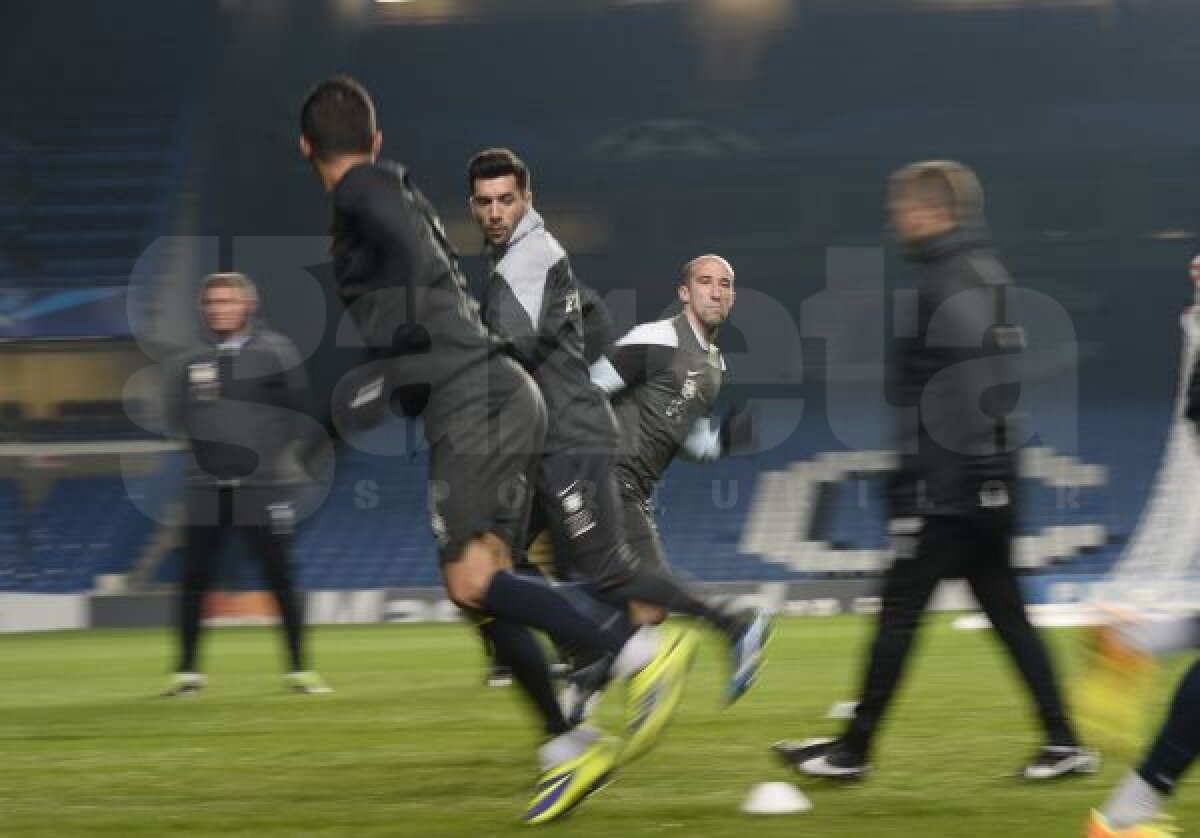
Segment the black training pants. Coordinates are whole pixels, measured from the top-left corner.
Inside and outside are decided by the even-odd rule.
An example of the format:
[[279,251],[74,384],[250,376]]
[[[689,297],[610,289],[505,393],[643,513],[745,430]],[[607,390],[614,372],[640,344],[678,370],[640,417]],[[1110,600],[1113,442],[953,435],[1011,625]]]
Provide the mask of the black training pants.
[[1008,512],[970,516],[927,516],[911,550],[901,550],[883,579],[882,606],[855,717],[847,732],[846,743],[865,755],[908,661],[918,624],[938,583],[945,578],[964,577],[1008,652],[1030,692],[1050,744],[1074,744],[1076,740],[1069,723],[1046,647],[1028,619],[1011,559],[1012,523]]
[[289,567],[293,510],[284,491],[278,488],[266,486],[219,487],[212,485],[189,485],[186,495],[186,520],[185,553],[179,612],[181,651],[178,672],[195,672],[204,595],[212,586],[221,545],[227,532],[238,531],[244,534],[254,555],[261,563],[266,580],[277,602],[285,634],[291,671],[304,670],[301,614]]

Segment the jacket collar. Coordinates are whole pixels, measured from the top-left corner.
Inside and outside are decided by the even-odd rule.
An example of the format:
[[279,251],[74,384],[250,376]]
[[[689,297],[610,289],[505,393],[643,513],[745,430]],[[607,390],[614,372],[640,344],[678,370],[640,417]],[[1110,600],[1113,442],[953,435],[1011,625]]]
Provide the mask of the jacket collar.
[[913,261],[927,263],[937,262],[959,253],[980,248],[988,244],[989,236],[986,228],[981,222],[972,224],[956,226],[940,234],[905,245],[905,252],[908,258]]
[[531,206],[525,213],[519,222],[505,245],[498,247],[487,247],[488,254],[494,264],[498,263],[506,254],[524,238],[537,231],[544,229],[544,221],[538,212]]

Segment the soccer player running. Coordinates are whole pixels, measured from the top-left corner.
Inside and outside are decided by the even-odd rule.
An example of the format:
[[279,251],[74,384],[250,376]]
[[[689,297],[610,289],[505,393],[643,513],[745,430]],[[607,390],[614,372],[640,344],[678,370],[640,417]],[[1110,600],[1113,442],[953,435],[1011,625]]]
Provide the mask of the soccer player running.
[[[533,205],[527,166],[509,149],[488,149],[475,156],[467,168],[472,210],[484,235],[493,266],[483,294],[483,317],[490,330],[513,343],[514,352],[539,384],[550,414],[546,446],[536,474],[537,509],[550,531],[555,561],[564,578],[583,581],[596,596],[642,625],[662,622],[664,611],[698,607],[696,598],[685,591],[663,566],[644,561],[626,543],[619,494],[614,476],[619,431],[605,393],[592,382],[586,360],[579,288],[564,250],[548,231]],[[694,650],[695,638],[690,631],[679,642]],[[744,692],[754,675],[743,676],[736,694]],[[659,607],[649,615],[636,606],[641,602]],[[638,750],[629,746],[624,758],[636,757]],[[705,615],[720,619],[712,608]],[[762,642],[745,644],[758,650]],[[603,665],[591,671],[603,673]]]
[[[1154,823],[1166,799],[1172,795],[1178,783],[1200,753],[1200,661],[1195,661],[1188,670],[1176,690],[1167,718],[1138,768],[1129,772],[1101,810],[1092,812],[1086,827],[1086,838],[1170,838],[1172,831]],[[1097,658],[1100,665],[1121,672],[1135,667],[1147,671],[1146,663],[1153,659],[1200,649],[1200,614],[1153,619],[1121,614],[1114,625],[1102,627],[1097,636]],[[1190,421],[1200,445],[1200,359],[1190,369],[1183,416]],[[1200,255],[1191,262],[1192,281],[1200,288]],[[1114,701],[1130,700],[1128,696],[1111,696]],[[1126,684],[1119,676],[1113,683]]]
[[982,189],[971,169],[953,162],[928,162],[908,165],[892,176],[888,196],[893,229],[907,255],[920,271],[915,323],[897,334],[893,373],[898,412],[899,467],[890,479],[889,502],[895,556],[884,576],[882,604],[854,718],[839,738],[776,744],[775,749],[785,762],[806,775],[844,779],[861,778],[868,770],[872,744],[909,657],[918,624],[934,589],[942,578],[964,577],[1008,652],[1032,696],[1046,739],[1043,747],[1021,772],[1026,779],[1040,780],[1097,770],[1098,756],[1079,745],[1063,703],[1047,650],[1026,615],[1010,553],[1016,518],[1013,506],[1017,463],[1010,401],[1016,380],[1012,357],[1023,346],[1023,332],[1006,320],[1006,296],[1012,280],[987,245]]
[[677,650],[627,626],[602,624],[588,613],[592,603],[578,591],[512,572],[512,557],[525,535],[530,500],[529,475],[540,454],[546,423],[545,407],[529,377],[489,339],[439,219],[401,166],[378,160],[382,142],[370,94],[353,79],[338,77],[321,82],[308,95],[301,110],[299,147],[333,202],[332,247],[337,287],[366,342],[378,356],[372,364],[381,377],[347,396],[351,407],[405,388],[429,387],[422,420],[430,452],[430,511],[444,583],[452,601],[487,624],[490,638],[541,716],[547,739],[538,752],[543,772],[523,819],[536,824],[561,816],[606,782],[618,759],[619,746],[589,730],[569,728],[555,701],[546,661],[529,628],[540,629],[559,641],[613,658],[615,673],[626,680],[629,740],[647,749],[665,726],[682,686],[688,662]]
[[[610,314],[603,300],[595,289],[578,281],[584,337],[583,353],[585,361],[591,365],[613,341],[613,326]],[[549,578],[558,578],[548,530],[542,529],[540,533],[533,528],[544,522],[539,521],[530,528],[531,539],[524,557],[525,568],[531,572],[537,572]],[[507,687],[512,685],[513,675],[511,667],[498,661],[490,642],[484,635],[484,649],[488,665],[485,683],[490,687]],[[569,662],[573,651],[564,648],[557,651],[561,659],[551,665],[552,674],[557,678],[565,677],[572,671]]]
[[[1091,812],[1086,828],[1086,838],[1169,838],[1176,833],[1164,825],[1155,823],[1165,802],[1200,753],[1200,660],[1190,666],[1177,688],[1165,722],[1137,768],[1129,772],[1101,810]],[[1129,666],[1130,660],[1157,658],[1200,648],[1200,615],[1182,617],[1126,620],[1105,629],[1102,635],[1100,655],[1113,666]]]
[[591,368],[591,379],[609,395],[620,425],[620,444],[614,469],[628,544],[641,566],[649,565],[675,581],[669,600],[658,607],[640,602],[641,622],[662,620],[667,609],[706,620],[728,640],[731,652],[730,679],[725,694],[731,703],[749,690],[760,667],[770,628],[766,615],[745,615],[712,604],[671,573],[653,519],[652,494],[676,455],[705,462],[752,447],[754,434],[751,412],[732,413],[720,421],[713,415],[726,365],[715,340],[720,327],[727,319],[736,297],[734,268],[721,256],[710,254],[697,257],[684,265],[677,292],[683,310],[672,318],[638,325],[614,344]]
[[[491,268],[482,293],[482,321],[532,376],[545,400],[549,418],[544,449],[534,471],[534,522],[526,535],[548,528],[556,562],[565,579],[585,583],[587,590],[611,608],[605,618],[614,625],[631,625],[629,607],[633,597],[647,589],[625,545],[611,470],[617,435],[615,419],[603,393],[591,383],[584,354],[581,296],[566,254],[533,207],[528,168],[511,150],[495,148],[482,151],[469,162],[467,176],[471,210],[483,234]],[[693,632],[664,634],[660,642],[675,649],[674,655],[689,666],[697,645]],[[646,753],[647,739],[630,734],[620,755],[626,763]],[[597,671],[605,671],[610,658],[567,644],[580,652],[579,657],[596,663]],[[681,690],[661,697],[667,703],[679,702]],[[657,629],[647,625],[641,632],[657,638]]]

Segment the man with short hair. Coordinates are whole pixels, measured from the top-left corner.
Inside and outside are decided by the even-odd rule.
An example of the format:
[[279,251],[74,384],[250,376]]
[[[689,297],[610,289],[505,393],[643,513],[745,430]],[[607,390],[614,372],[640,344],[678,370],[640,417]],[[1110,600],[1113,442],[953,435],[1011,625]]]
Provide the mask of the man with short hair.
[[430,452],[430,521],[438,543],[442,574],[449,598],[478,619],[541,716],[547,739],[538,752],[543,772],[524,819],[538,824],[561,816],[607,782],[620,756],[616,745],[592,731],[567,725],[555,702],[545,659],[529,628],[541,629],[556,639],[612,659],[615,672],[627,681],[627,747],[651,748],[677,706],[691,652],[683,643],[661,641],[625,626],[603,625],[591,614],[593,603],[579,592],[512,572],[513,554],[523,548],[530,500],[530,472],[539,459],[546,424],[545,407],[532,381],[486,333],[439,218],[402,167],[378,160],[382,142],[369,93],[353,79],[338,76],[314,87],[302,106],[300,149],[333,202],[333,267],[341,296],[377,360],[372,363],[380,376],[346,397],[351,405],[390,397],[392,389],[428,386],[423,421]]
[[[614,476],[620,429],[605,393],[593,383],[586,359],[580,293],[566,254],[534,208],[528,168],[510,149],[493,148],[478,153],[467,166],[472,211],[485,239],[492,266],[483,294],[482,312],[486,326],[511,346],[512,353],[536,380],[547,404],[549,417],[546,446],[535,479],[536,510],[550,531],[556,566],[563,578],[581,580],[600,599],[644,626],[662,622],[668,609],[694,613],[720,621],[714,611],[684,589],[663,565],[641,560],[626,541],[618,489]],[[730,697],[740,697],[754,677],[738,677]],[[647,611],[638,605],[657,606]]]
[[1026,779],[1041,780],[1096,771],[1099,757],[1080,745],[1068,717],[1045,645],[1028,619],[1011,559],[1018,446],[1012,403],[1017,380],[1012,358],[1024,345],[1023,331],[1007,319],[1007,296],[1013,282],[987,243],[982,191],[974,172],[959,163],[936,161],[908,165],[891,177],[888,198],[893,230],[907,256],[921,271],[915,322],[898,332],[893,372],[898,423],[899,466],[890,479],[889,502],[895,557],[884,575],[882,605],[855,715],[840,738],[776,744],[776,750],[785,762],[804,774],[839,779],[860,778],[868,772],[871,747],[909,656],[920,619],[937,584],[945,577],[964,577],[1012,659],[1032,697],[1046,738],[1042,747],[1021,772]]
[[[748,411],[731,412],[720,420],[714,414],[726,365],[715,338],[728,317],[736,297],[734,268],[726,259],[713,253],[692,258],[682,269],[676,294],[683,309],[672,318],[638,325],[609,348],[591,367],[591,379],[609,395],[619,422],[621,439],[614,470],[619,489],[626,537],[637,560],[672,576],[677,587],[668,606],[673,610],[706,620],[729,641],[731,652],[730,680],[725,697],[731,702],[743,695],[753,682],[761,663],[770,628],[766,615],[749,616],[712,604],[673,575],[666,561],[653,518],[652,495],[677,454],[695,461],[707,462],[754,447],[753,415]],[[662,619],[662,608],[650,609],[649,620]]]
[[201,300],[203,320],[210,337],[203,347],[185,354],[174,368],[166,401],[168,424],[191,443],[186,503],[184,558],[179,610],[180,660],[165,696],[184,696],[198,693],[207,683],[197,664],[204,596],[214,581],[220,547],[230,531],[244,534],[277,602],[290,664],[284,683],[292,691],[311,694],[331,692],[319,676],[305,667],[303,644],[303,619],[289,564],[293,521],[292,497],[300,476],[291,462],[289,446],[301,439],[301,420],[307,412],[308,382],[298,351],[287,338],[254,320],[258,296],[253,282],[241,273],[215,273],[204,279]]

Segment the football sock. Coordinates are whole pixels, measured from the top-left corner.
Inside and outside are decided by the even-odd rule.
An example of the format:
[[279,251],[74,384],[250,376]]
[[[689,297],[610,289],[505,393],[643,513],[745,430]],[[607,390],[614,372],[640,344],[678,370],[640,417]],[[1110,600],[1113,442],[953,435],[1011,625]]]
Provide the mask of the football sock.
[[1189,669],[1177,689],[1166,720],[1144,761],[1137,772],[1146,783],[1161,793],[1170,794],[1178,781],[1195,759],[1200,749],[1200,661],[1196,661]]
[[[569,585],[557,586],[543,580],[504,570],[495,573],[482,600],[482,610],[487,614],[544,631],[557,642],[569,644],[599,656],[605,654],[617,655],[631,634],[629,625],[611,610],[603,609],[576,587]],[[603,613],[611,615],[604,620]]]
[[514,678],[524,691],[543,720],[545,732],[549,735],[554,736],[570,730],[554,692],[547,661],[541,646],[529,630],[521,625],[493,618],[480,626],[480,631],[490,643],[498,661],[511,667]]

